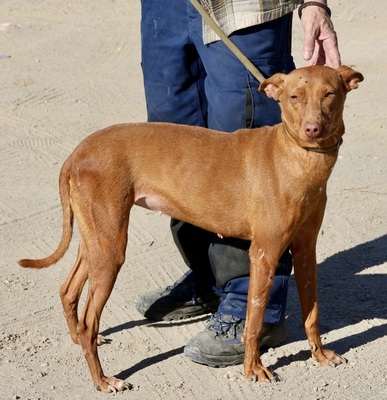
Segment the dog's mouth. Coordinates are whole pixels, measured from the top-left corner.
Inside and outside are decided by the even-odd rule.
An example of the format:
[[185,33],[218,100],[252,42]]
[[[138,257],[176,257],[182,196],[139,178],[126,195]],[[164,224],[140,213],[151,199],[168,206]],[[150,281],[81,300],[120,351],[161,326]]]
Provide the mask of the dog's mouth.
[[306,122],[301,130],[289,130],[287,124],[285,127],[289,134],[300,146],[306,150],[321,153],[329,153],[338,150],[343,141],[342,137],[344,130],[332,124],[310,123]]
[[301,146],[306,150],[321,153],[329,153],[338,150],[343,142],[342,135],[340,135],[337,129],[332,130],[334,131],[329,131],[317,137],[311,137],[305,134],[305,138],[303,141],[305,142],[305,146]]

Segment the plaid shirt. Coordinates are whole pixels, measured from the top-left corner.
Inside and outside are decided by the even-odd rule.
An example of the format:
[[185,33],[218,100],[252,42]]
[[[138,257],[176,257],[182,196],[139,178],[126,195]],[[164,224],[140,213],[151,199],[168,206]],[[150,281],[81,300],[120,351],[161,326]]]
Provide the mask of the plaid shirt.
[[[234,31],[256,25],[276,19],[286,14],[291,12],[304,2],[302,0],[201,0],[203,6],[211,16],[218,24],[226,35],[230,35]],[[205,45],[220,39],[205,22],[203,25],[203,38]]]

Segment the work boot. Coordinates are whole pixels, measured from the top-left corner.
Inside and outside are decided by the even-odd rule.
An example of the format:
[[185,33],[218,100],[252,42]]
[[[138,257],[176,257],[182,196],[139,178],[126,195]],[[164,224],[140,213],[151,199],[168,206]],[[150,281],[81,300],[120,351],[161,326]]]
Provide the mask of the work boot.
[[211,287],[204,288],[197,285],[192,272],[190,271],[172,285],[164,289],[160,289],[143,294],[136,303],[136,307],[139,312],[148,319],[156,321],[166,320],[167,321],[184,319],[210,313],[216,311],[220,303],[220,296],[213,291]]
[[[199,333],[188,341],[184,349],[184,354],[193,361],[202,364],[214,367],[226,367],[228,366],[242,364],[244,360],[245,347],[242,341],[242,337],[245,321],[230,315],[215,313],[210,318],[207,323],[205,330]],[[264,324],[260,344],[261,347],[275,347],[282,343],[285,339],[287,334],[287,328],[286,321],[284,320],[277,325],[268,325]]]

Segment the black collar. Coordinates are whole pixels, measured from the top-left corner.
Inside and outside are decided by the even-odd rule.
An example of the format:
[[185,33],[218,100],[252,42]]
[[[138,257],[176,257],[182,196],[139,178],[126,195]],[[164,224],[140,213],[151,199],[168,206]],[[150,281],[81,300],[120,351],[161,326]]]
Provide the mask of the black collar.
[[339,149],[343,142],[343,140],[341,137],[340,140],[334,145],[327,148],[313,147],[303,147],[305,150],[314,152],[319,153],[329,153],[335,151],[336,151]]

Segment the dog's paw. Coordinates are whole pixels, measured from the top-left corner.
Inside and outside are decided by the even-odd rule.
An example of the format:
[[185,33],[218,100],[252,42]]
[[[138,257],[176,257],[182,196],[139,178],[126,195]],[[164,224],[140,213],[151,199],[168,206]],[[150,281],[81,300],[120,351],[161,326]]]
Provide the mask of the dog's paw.
[[262,365],[254,365],[256,366],[251,366],[251,368],[245,369],[245,377],[247,380],[251,380],[255,382],[257,382],[264,383],[264,382],[268,383],[273,382],[277,380],[275,376],[270,370]]
[[345,364],[346,363],[346,359],[339,355],[334,352],[334,351],[326,349],[322,349],[321,351],[312,352],[312,358],[319,362],[320,366],[328,366],[335,367],[341,364]]
[[132,385],[122,380],[118,379],[114,377],[104,377],[102,381],[98,383],[94,383],[97,390],[107,393],[114,393],[121,392],[126,390],[130,390],[134,387]]

